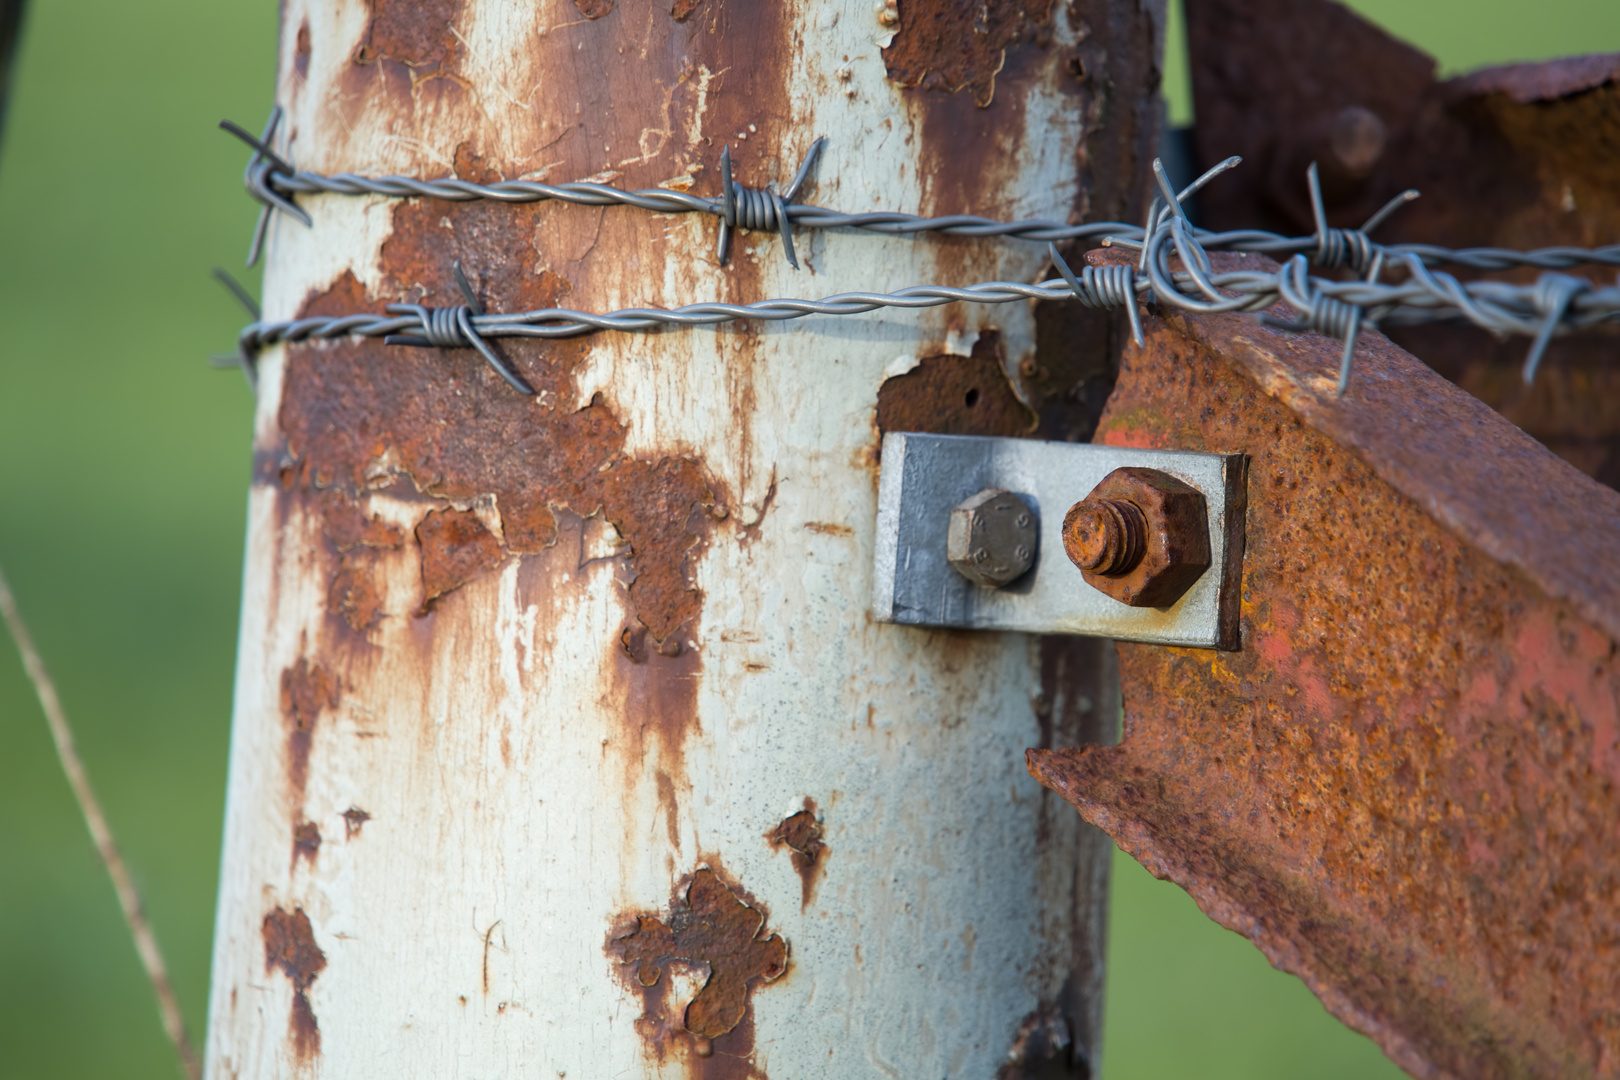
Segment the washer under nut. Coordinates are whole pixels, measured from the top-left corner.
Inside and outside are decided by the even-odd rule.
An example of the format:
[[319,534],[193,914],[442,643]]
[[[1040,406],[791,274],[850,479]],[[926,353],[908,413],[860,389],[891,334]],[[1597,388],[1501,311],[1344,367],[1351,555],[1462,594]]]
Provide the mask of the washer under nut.
[[971,581],[984,588],[999,588],[1024,575],[1033,565],[1038,538],[1038,515],[1019,496],[998,488],[987,488],[955,507],[951,512],[947,534],[947,559],[951,566]]
[[1131,607],[1167,607],[1177,602],[1211,565],[1207,505],[1200,491],[1168,474],[1152,469],[1127,467],[1115,470],[1103,479],[1084,501],[1074,504],[1064,518],[1062,533],[1066,553],[1092,587]]

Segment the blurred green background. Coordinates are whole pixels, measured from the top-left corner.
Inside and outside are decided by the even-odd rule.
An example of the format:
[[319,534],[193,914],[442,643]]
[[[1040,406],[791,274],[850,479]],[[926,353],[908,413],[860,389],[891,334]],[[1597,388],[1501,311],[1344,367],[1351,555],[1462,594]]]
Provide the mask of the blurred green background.
[[[242,148],[213,127],[225,115],[257,128],[270,104],[276,24],[273,0],[32,0],[0,153],[0,557],[75,722],[83,752],[168,954],[194,1037],[202,1038],[222,805],[249,453],[250,396],[237,375],[206,370],[205,356],[230,347],[243,314],[207,276],[211,265],[240,266],[255,212],[239,188]],[[116,904],[52,752],[45,725],[10,642],[0,637],[0,1078],[173,1077],[176,1070]],[[1182,891],[1117,858],[1104,1063],[1106,1080],[1400,1076],[1368,1041],[1337,1025],[1296,980],[1274,971],[1246,941],[1206,921]],[[1354,6],[1436,55],[1447,72],[1502,61],[1620,48],[1620,4],[1610,0],[1362,0]],[[1185,71],[1174,38],[1167,90],[1175,119],[1190,117]]]

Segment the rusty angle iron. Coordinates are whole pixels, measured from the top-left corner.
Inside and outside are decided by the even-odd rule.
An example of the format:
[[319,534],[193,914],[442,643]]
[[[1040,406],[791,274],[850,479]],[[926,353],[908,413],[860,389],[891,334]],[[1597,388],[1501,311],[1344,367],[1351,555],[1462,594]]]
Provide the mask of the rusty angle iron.
[[1336,1016],[1372,1037],[1402,1067],[1420,1078],[1597,1077],[1620,1073],[1620,494],[1590,479],[1379,334],[1365,337],[1362,381],[1343,400],[1333,397],[1339,345],[1319,335],[1281,335],[1240,314],[1180,315],[1152,323],[1145,348],[1129,348],[1097,437],[1106,444],[1250,454],[1250,488],[1241,600],[1241,652],[1217,652],[1119,644],[1125,734],[1120,746],[1030,751],[1029,769],[1158,876],[1181,883],[1211,918],[1251,938],[1279,968],[1298,974]]

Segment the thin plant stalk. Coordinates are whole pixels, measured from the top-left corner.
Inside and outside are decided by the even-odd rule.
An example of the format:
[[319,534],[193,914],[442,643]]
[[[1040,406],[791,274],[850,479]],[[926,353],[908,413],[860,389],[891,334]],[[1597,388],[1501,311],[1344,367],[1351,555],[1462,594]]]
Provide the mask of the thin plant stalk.
[[75,745],[75,740],[55,687],[34,644],[4,574],[0,568],[0,612],[14,640],[47,719],[59,759],[90,832],[102,862],[111,877],[122,912],[138,954],[156,996],[164,1029],[177,1053],[183,1074],[190,1080],[201,1080],[201,1063],[190,1040],[157,939],[141,905],[141,901]]

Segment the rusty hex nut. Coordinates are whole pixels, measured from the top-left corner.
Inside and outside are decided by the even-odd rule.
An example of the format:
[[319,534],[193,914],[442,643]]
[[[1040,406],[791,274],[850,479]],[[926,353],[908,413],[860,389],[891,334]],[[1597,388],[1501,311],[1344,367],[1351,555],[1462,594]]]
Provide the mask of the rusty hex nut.
[[1062,532],[1066,555],[1080,568],[1088,584],[1116,600],[1133,607],[1167,607],[1180,599],[1211,565],[1206,501],[1199,490],[1159,470],[1126,467],[1114,470],[1085,499],[1071,507],[1064,519]]
[[975,584],[985,588],[999,588],[1021,577],[1033,564],[1038,538],[1037,514],[1018,496],[999,488],[987,488],[951,510],[947,536],[947,558],[951,566]]

